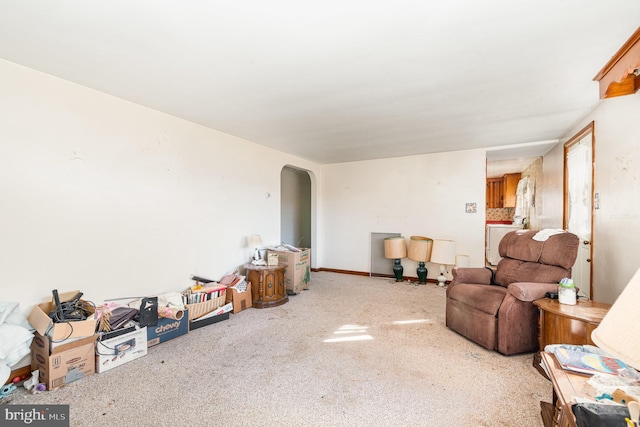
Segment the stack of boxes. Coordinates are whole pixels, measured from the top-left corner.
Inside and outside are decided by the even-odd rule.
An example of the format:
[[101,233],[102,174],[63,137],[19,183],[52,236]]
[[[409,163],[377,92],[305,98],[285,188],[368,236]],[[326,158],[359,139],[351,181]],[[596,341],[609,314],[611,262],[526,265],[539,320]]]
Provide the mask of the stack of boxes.
[[[39,382],[44,383],[49,391],[94,373],[96,364],[94,355],[96,335],[96,320],[78,320],[71,322],[54,323],[49,314],[56,306],[54,301],[35,305],[27,319],[36,331],[31,345],[32,359],[31,365],[33,370],[39,370]],[[65,302],[71,301],[79,292],[74,291],[59,295],[60,301]],[[91,304],[84,301],[79,300],[88,311],[94,312]]]
[[[225,291],[219,291],[216,297],[205,301],[185,304],[185,310],[181,311],[180,316],[172,318],[159,317],[153,326],[129,322],[123,327],[113,331],[96,333],[98,322],[95,315],[96,309],[93,303],[80,299],[81,294],[78,290],[59,294],[59,306],[54,300],[34,306],[27,320],[35,328],[34,338],[31,344],[31,371],[39,370],[39,382],[44,384],[47,390],[52,390],[92,374],[104,372],[146,355],[149,348],[186,334],[191,330],[227,319],[230,312],[237,313],[252,306],[251,285],[244,280],[244,276],[234,277],[244,286],[236,288],[223,285]],[[281,259],[292,264],[290,281],[292,289],[300,289],[304,284],[308,284],[308,272],[301,262],[308,260],[308,251],[297,253],[290,260],[288,256]],[[82,307],[82,316],[76,318],[73,312],[61,317],[56,315],[60,309],[71,306]]]
[[268,250],[268,257],[273,256],[277,256],[278,260],[278,264],[286,266],[285,275],[285,280],[287,293],[291,295],[299,294],[302,290],[309,289],[311,261],[310,256],[311,249],[307,248],[298,248],[289,247],[285,248],[279,248],[275,250]]

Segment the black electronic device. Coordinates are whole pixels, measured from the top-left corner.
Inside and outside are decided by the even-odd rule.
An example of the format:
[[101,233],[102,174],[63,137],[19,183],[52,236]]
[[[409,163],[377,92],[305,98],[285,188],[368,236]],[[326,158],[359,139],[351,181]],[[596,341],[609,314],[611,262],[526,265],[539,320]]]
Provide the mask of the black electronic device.
[[158,323],[158,297],[146,297],[142,299],[141,305],[139,311],[139,323],[140,327],[151,326],[156,326]]
[[64,318],[64,314],[62,310],[62,308],[57,289],[53,289],[52,292],[54,304],[53,311],[52,309],[49,313],[49,317],[55,322],[63,321],[61,320]]
[[558,292],[547,292],[545,296],[548,298],[553,299],[558,299]]
[[119,329],[106,332],[102,332],[98,337],[97,340],[100,341],[104,341],[132,332],[136,330],[136,327],[133,325],[128,326],[124,325],[126,326]]
[[83,294],[82,292],[78,292],[73,298],[73,299],[67,302],[61,302],[58,291],[56,289],[52,290],[54,308],[49,312],[49,316],[52,320],[55,323],[84,320],[92,313],[87,310],[87,306],[84,302],[80,300]]

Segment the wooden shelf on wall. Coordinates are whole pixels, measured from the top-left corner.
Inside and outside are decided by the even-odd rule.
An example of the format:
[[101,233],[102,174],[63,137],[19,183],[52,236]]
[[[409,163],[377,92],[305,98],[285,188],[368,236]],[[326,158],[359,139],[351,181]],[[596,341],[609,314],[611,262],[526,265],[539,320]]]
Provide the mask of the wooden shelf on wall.
[[608,98],[632,94],[636,93],[640,88],[640,75],[636,75],[635,71],[640,69],[640,26],[635,32],[593,79],[599,82],[600,99]]

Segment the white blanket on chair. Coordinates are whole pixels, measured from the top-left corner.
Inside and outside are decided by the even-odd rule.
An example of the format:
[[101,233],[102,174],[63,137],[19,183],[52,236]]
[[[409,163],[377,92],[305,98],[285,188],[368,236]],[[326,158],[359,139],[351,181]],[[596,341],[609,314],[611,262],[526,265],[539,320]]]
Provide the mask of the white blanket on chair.
[[538,232],[533,236],[533,240],[540,241],[545,241],[550,237],[557,234],[561,234],[566,232],[565,230],[561,229],[543,229]]

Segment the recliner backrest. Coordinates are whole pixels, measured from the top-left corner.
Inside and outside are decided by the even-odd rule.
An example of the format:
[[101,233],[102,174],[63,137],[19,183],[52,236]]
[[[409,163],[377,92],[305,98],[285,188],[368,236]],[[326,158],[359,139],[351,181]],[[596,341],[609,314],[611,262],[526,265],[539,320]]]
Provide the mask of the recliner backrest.
[[567,232],[553,235],[544,241],[538,241],[533,239],[539,230],[518,230],[506,234],[499,244],[499,252],[503,259],[498,263],[495,279],[496,283],[505,287],[514,282],[525,282],[558,283],[563,277],[571,277],[571,268],[576,260],[579,241],[577,235]]

